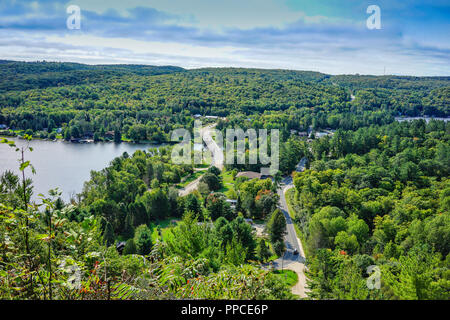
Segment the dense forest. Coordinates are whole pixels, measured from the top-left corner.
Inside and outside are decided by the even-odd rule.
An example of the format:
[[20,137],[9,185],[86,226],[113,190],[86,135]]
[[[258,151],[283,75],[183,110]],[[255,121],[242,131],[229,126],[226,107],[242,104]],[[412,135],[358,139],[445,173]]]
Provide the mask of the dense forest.
[[120,65],[91,66],[78,64],[41,62],[32,63],[1,61],[0,66],[0,124],[4,124],[14,131],[45,138],[55,138],[59,134],[66,139],[88,137],[97,140],[168,141],[170,131],[180,126],[191,128],[194,114],[221,116],[229,118],[229,124],[239,123],[244,126],[302,130],[306,130],[311,126],[316,130],[328,128],[352,130],[373,124],[387,124],[393,122],[395,116],[450,116],[449,96],[450,92],[450,77],[434,77],[424,78],[389,76],[381,77],[357,76],[331,76],[320,73],[280,70],[236,69],[231,68],[186,70],[175,67],[163,67]]
[[[307,299],[450,299],[450,126],[448,122],[437,120],[396,121],[396,116],[450,117],[450,77],[420,77],[340,75],[334,76],[314,72],[225,68],[188,70],[169,66],[104,65],[96,66],[68,63],[0,61],[0,128],[1,142],[9,145],[19,158],[19,175],[0,168],[0,299],[295,299],[287,278],[267,267],[286,252],[285,242],[286,220],[279,206],[281,178],[292,176],[294,187],[286,193],[290,212],[305,249],[309,291]],[[208,165],[176,164],[171,161],[172,145],[121,155],[100,171],[94,171],[76,198],[65,204],[58,189],[32,200],[34,179],[43,179],[27,158],[33,148],[19,148],[6,137],[76,140],[127,142],[169,142],[173,129],[193,128],[197,116],[218,116],[216,128],[223,131],[228,128],[279,129],[281,134],[279,173],[266,179],[250,179],[237,173],[244,171],[260,171],[260,164],[227,164],[223,170]],[[381,277],[380,290],[371,290],[367,285],[369,267],[377,267]],[[196,190],[187,194],[179,192],[194,179],[200,179]],[[307,159],[306,171],[294,172],[301,159]],[[263,232],[256,232],[249,220],[265,227]]]
[[[450,172],[450,126],[441,121],[415,121],[411,123],[406,122],[360,130],[355,132],[339,131],[331,138],[324,138],[314,142],[309,157],[311,161],[309,170],[295,174],[295,193],[290,195],[295,212],[295,220],[302,234],[307,249],[310,267],[309,273],[311,290],[310,297],[320,299],[449,299],[450,281],[450,183],[448,179]],[[368,266],[379,266],[381,278],[381,290],[369,290],[366,284]]]

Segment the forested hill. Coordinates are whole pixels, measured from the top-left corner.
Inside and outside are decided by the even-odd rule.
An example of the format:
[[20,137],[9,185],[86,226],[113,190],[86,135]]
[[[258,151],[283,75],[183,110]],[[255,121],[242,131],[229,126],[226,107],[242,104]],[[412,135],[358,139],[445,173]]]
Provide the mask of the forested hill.
[[14,132],[25,131],[38,137],[45,138],[61,128],[66,139],[96,135],[97,140],[108,139],[108,132],[117,131],[128,140],[164,142],[175,126],[192,126],[193,114],[225,116],[235,125],[259,128],[279,128],[287,132],[294,130],[306,131],[311,125],[314,130],[341,128],[347,130],[355,130],[361,126],[382,125],[393,122],[396,115],[450,117],[450,77],[415,77],[343,75],[335,76],[308,71],[271,70],[234,68],[206,68],[190,70],[171,66],[162,67],[138,65],[88,65],[73,63],[0,61],[0,123],[12,128]]
[[138,75],[143,76],[167,74],[177,72],[184,72],[183,68],[171,66],[128,65],[89,65],[76,63],[41,62],[20,62],[4,60],[0,60],[0,92],[4,92],[10,90],[24,90],[40,88],[55,87],[88,83],[104,80],[108,77],[130,75]]

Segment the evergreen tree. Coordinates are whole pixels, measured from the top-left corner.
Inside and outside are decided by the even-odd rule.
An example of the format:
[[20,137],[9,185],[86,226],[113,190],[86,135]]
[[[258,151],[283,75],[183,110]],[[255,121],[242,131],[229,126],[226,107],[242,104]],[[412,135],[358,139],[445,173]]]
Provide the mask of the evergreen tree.
[[137,249],[135,243],[133,239],[129,239],[126,243],[122,253],[124,255],[135,254],[137,253]]
[[127,238],[132,238],[134,234],[133,222],[132,213],[128,212],[125,219],[123,236]]
[[258,259],[262,262],[266,261],[271,255],[270,250],[266,244],[264,239],[260,239],[257,249],[257,255]]
[[284,216],[280,209],[276,209],[272,214],[267,224],[267,227],[270,238],[272,244],[275,244],[277,242],[283,242],[283,238],[286,231],[286,221]]
[[104,236],[103,236],[107,246],[112,246],[110,245],[114,244],[115,237],[114,236],[114,231],[112,226],[111,223],[107,222],[105,227]]
[[114,142],[116,143],[120,143],[122,140],[122,136],[121,132],[117,127],[116,130],[114,132]]
[[283,255],[286,248],[284,241],[280,240],[282,241],[277,241],[274,243],[273,244],[273,248],[276,254],[280,257]]
[[138,254],[142,255],[146,255],[150,253],[152,246],[151,234],[151,230],[145,225],[141,225],[136,228],[135,233],[134,241],[136,245],[136,250]]
[[64,140],[69,141],[71,139],[70,128],[67,127],[64,131]]

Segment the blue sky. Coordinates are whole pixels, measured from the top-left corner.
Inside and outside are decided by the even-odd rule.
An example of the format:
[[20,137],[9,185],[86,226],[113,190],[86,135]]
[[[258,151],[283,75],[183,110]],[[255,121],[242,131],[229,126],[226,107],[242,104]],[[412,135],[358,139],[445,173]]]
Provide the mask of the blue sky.
[[[240,67],[275,68],[318,71],[331,74],[361,74],[450,75],[450,1],[435,0],[431,1],[404,0],[400,1],[322,0],[123,0],[98,1],[92,0],[65,1],[51,0],[27,1],[1,0],[0,5],[0,58],[31,61],[39,60],[56,61],[72,61],[93,64],[128,63],[159,65],[176,65],[188,68],[233,66]],[[67,8],[71,3],[81,8],[81,30],[70,30],[66,28]],[[378,5],[381,10],[381,30],[369,30],[366,26],[367,15],[366,10],[369,5]]]

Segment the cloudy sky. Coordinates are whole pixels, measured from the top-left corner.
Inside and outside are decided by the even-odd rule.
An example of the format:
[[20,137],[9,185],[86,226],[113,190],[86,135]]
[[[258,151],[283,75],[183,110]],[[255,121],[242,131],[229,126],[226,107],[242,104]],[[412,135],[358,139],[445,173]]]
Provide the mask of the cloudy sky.
[[[70,61],[94,64],[126,63],[160,65],[175,65],[187,68],[232,66],[241,67],[275,68],[318,71],[331,74],[361,74],[450,75],[450,0],[419,1],[413,0],[224,0],[111,0],[107,1],[85,0],[72,1],[44,0],[32,1],[0,0],[0,59],[27,60]],[[77,30],[68,30],[66,22],[69,15],[66,11],[69,5],[77,5],[81,10],[81,28]],[[368,30],[366,22],[370,15],[366,11],[369,5],[378,5],[381,11],[381,29]]]

